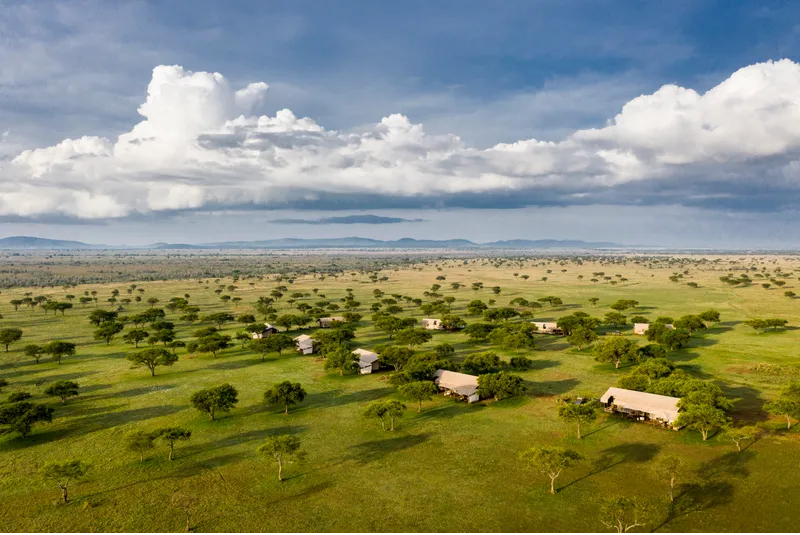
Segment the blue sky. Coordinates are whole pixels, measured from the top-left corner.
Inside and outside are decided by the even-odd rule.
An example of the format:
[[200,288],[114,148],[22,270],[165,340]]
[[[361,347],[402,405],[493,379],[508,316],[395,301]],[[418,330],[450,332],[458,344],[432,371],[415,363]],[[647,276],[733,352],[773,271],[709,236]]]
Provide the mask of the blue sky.
[[[324,2],[320,1],[20,2],[0,0],[0,195],[0,235],[22,234],[132,243],[313,236],[425,237],[477,239],[562,238],[695,246],[800,245],[785,229],[797,222],[800,193],[796,173],[800,137],[790,125],[800,94],[800,76],[795,68],[800,48],[800,4],[793,2],[602,2],[552,1]],[[212,80],[192,73],[221,73],[224,79],[192,109],[174,112],[186,95],[151,103],[147,85],[154,86],[157,65],[182,67],[163,74],[165,91],[203,90]],[[414,221],[387,224],[292,224],[279,221],[368,214]],[[313,122],[285,127],[233,124],[235,117],[273,117],[284,108]],[[155,143],[145,156],[164,150],[166,156],[136,168],[119,155],[143,141]],[[701,96],[716,86],[718,96],[686,104],[684,92],[658,92],[667,83]],[[244,104],[232,94],[255,81],[270,85]],[[202,126],[177,133],[168,129],[183,123]],[[761,125],[767,130],[752,142],[744,138]],[[668,125],[685,121],[698,125],[690,130]],[[150,118],[136,111],[150,102]],[[405,119],[380,122],[395,113]],[[524,147],[495,149],[497,143]],[[765,64],[787,57],[789,64]],[[705,230],[693,233],[689,221]]]

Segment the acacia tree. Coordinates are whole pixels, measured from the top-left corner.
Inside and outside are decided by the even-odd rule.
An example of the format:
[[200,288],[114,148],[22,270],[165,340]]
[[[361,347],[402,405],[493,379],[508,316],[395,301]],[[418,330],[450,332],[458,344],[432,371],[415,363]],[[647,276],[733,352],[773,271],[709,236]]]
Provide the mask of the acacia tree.
[[126,434],[125,439],[126,449],[139,453],[140,458],[140,462],[144,462],[144,457],[145,451],[153,449],[155,445],[154,442],[156,437],[151,433],[147,433],[141,430],[137,430]]
[[138,367],[143,366],[147,368],[151,371],[151,376],[155,376],[155,371],[157,366],[171,366],[179,360],[177,355],[166,349],[158,347],[152,347],[127,356],[127,360],[133,363],[134,367]]
[[618,533],[626,533],[632,529],[646,525],[649,517],[652,513],[652,508],[638,498],[613,497],[604,499],[601,503],[600,512],[600,522],[609,529],[611,529]]
[[395,430],[394,424],[396,419],[402,416],[407,407],[402,403],[395,400],[384,402],[375,402],[368,406],[364,414],[367,417],[376,417],[380,420],[383,430],[386,431],[385,418],[389,418],[391,423],[390,430],[393,431]]
[[143,329],[130,329],[122,338],[126,343],[133,344],[138,349],[138,343],[147,339],[149,335],[149,333]]
[[571,423],[577,425],[577,438],[581,440],[581,428],[584,423],[590,423],[596,421],[598,415],[599,403],[595,400],[588,400],[582,403],[576,403],[569,399],[564,399],[558,408],[558,416],[567,423]]
[[8,352],[11,344],[16,342],[21,339],[23,334],[22,330],[18,328],[13,327],[11,328],[0,329],[0,345],[5,345],[5,351]]
[[293,383],[287,380],[276,384],[269,389],[264,394],[264,400],[269,405],[284,405],[284,415],[288,415],[289,411],[289,406],[302,402],[305,398],[307,394],[300,383]]
[[580,326],[575,328],[567,338],[569,345],[577,347],[580,351],[584,346],[588,346],[598,339],[598,335],[592,330],[585,327]]
[[401,394],[412,399],[418,403],[418,412],[421,412],[422,406],[422,402],[432,400],[434,395],[438,394],[438,387],[431,381],[416,381],[403,385],[399,389]]
[[229,384],[225,384],[212,388],[199,390],[190,396],[190,402],[194,408],[202,412],[209,414],[211,421],[215,420],[215,415],[219,412],[229,412],[238,402],[238,392],[236,388]]
[[256,449],[257,453],[267,456],[271,456],[278,464],[278,480],[283,482],[283,466],[285,462],[291,462],[292,458],[300,460],[305,456],[301,449],[301,442],[297,437],[290,435],[279,435],[267,438],[263,444]]
[[40,472],[44,478],[55,482],[62,492],[62,498],[64,503],[69,502],[68,489],[72,482],[82,479],[86,474],[89,468],[89,465],[79,460],[72,460],[62,463],[48,463],[42,468]]
[[637,345],[635,341],[620,337],[609,337],[597,344],[594,349],[595,356],[595,360],[599,362],[607,362],[615,364],[615,368],[619,368],[619,365],[624,362],[635,362],[638,360]]
[[758,426],[752,425],[737,427],[728,427],[725,431],[725,436],[734,442],[738,452],[741,453],[742,449],[742,442],[755,439],[761,435],[762,431]]
[[325,351],[325,359],[324,370],[338,370],[342,377],[345,371],[350,372],[356,371],[358,368],[359,357],[352,352],[349,348],[342,346],[338,346]]
[[668,494],[670,502],[674,503],[675,494],[675,489],[686,470],[685,462],[679,457],[674,455],[668,455],[657,458],[652,467],[653,472],[656,478],[668,485]]
[[191,431],[178,427],[173,427],[169,428],[163,428],[156,431],[151,435],[154,439],[159,438],[168,445],[169,451],[168,459],[171,461],[174,460],[174,447],[176,442],[181,441],[188,441],[191,437]]
[[503,371],[495,373],[489,373],[480,375],[477,379],[479,396],[485,398],[492,398],[496,401],[509,397],[523,394],[526,390],[523,377]]
[[4,432],[17,432],[23,439],[29,435],[33,425],[38,422],[48,422],[52,421],[53,409],[39,404],[32,403],[23,399],[22,401],[10,402],[0,406],[0,425],[5,426]]
[[560,476],[563,471],[577,464],[583,460],[583,456],[576,451],[560,447],[544,446],[537,446],[526,451],[521,454],[521,459],[525,462],[534,470],[547,475],[550,479],[550,494],[556,494],[555,483],[556,479]]
[[800,420],[800,381],[796,381],[788,384],[782,389],[778,399],[764,404],[764,410],[771,414],[784,417],[786,419],[787,429],[791,429],[792,423],[792,418]]
[[37,365],[38,363],[39,365],[40,359],[44,352],[44,348],[37,344],[27,344],[23,349],[24,354],[34,359]]
[[710,404],[693,404],[686,407],[684,411],[679,413],[676,423],[679,427],[686,427],[700,432],[704,442],[708,439],[709,433],[715,429],[725,428],[729,424],[729,420],[722,409],[716,407]]
[[78,396],[78,391],[79,385],[75,382],[66,380],[62,380],[54,383],[47,388],[44,392],[47,395],[60,398],[61,404],[64,404],[68,398]]

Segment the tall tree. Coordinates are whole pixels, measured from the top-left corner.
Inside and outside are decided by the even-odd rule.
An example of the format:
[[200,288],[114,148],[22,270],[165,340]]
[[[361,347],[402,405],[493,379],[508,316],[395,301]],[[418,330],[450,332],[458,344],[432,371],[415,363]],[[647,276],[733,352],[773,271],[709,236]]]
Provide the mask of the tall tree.
[[574,466],[584,460],[583,456],[576,451],[560,447],[544,446],[536,446],[526,451],[521,454],[521,459],[525,462],[534,470],[547,475],[550,479],[550,494],[556,494],[555,481],[563,471]]
[[304,400],[307,394],[300,383],[296,383],[286,380],[274,385],[264,393],[264,400],[269,405],[281,405],[285,407],[284,414],[288,416],[289,410],[289,406],[300,403]]
[[771,414],[784,417],[786,420],[787,429],[791,429],[792,423],[792,418],[800,420],[800,381],[796,381],[788,384],[782,389],[778,398],[764,405],[764,410]]
[[228,412],[238,404],[238,392],[236,388],[229,384],[224,384],[219,386],[198,391],[193,394],[190,398],[190,402],[194,408],[202,412],[209,414],[211,421],[215,420],[215,417],[218,412]]
[[68,489],[72,483],[81,479],[85,476],[89,469],[89,465],[79,460],[73,460],[62,463],[49,462],[40,471],[44,478],[55,482],[62,492],[62,498],[64,503],[69,502]]
[[611,497],[602,500],[600,508],[600,522],[609,529],[613,530],[618,533],[626,533],[635,528],[645,526],[648,522],[650,517],[653,513],[653,509],[641,498]]
[[418,412],[421,412],[422,408],[422,402],[432,400],[434,395],[438,394],[438,387],[431,381],[415,381],[401,386],[399,387],[400,393],[405,396],[412,399],[418,403]]
[[156,431],[151,435],[155,438],[159,438],[168,445],[169,451],[168,459],[171,461],[174,460],[174,451],[175,443],[179,441],[188,441],[191,437],[191,431],[178,427],[173,427],[169,428],[163,428]]
[[133,451],[138,453],[140,457],[140,462],[144,462],[144,455],[146,451],[154,448],[154,442],[156,437],[151,433],[140,430],[136,430],[125,435],[125,441],[126,447],[129,451]]
[[158,366],[171,366],[178,361],[178,356],[166,349],[158,347],[153,347],[128,355],[126,359],[134,364],[134,367],[144,366],[151,371],[151,376],[155,376],[155,371]]
[[671,503],[674,503],[675,497],[675,490],[680,481],[684,477],[686,470],[686,464],[681,457],[673,455],[666,455],[657,458],[655,462],[652,466],[653,472],[656,478],[665,483],[668,487],[668,496]]
[[599,404],[596,400],[588,399],[582,403],[577,400],[567,398],[562,401],[558,407],[558,416],[564,421],[576,425],[577,429],[577,438],[581,439],[582,425],[596,421],[599,409]]
[[21,339],[23,334],[22,330],[18,328],[13,327],[9,328],[0,329],[0,345],[5,345],[5,351],[8,352],[11,344],[16,342]]
[[61,403],[64,404],[68,398],[78,396],[79,392],[79,386],[77,382],[66,380],[60,380],[50,385],[44,392],[47,395],[59,398]]
[[292,459],[302,459],[304,455],[301,449],[301,442],[297,437],[290,435],[280,435],[267,438],[261,446],[256,449],[259,454],[272,457],[278,463],[278,480],[283,482],[283,471],[284,463],[288,462]]
[[616,369],[621,363],[636,362],[638,358],[637,345],[634,341],[622,337],[614,336],[607,338],[596,344],[594,348],[595,360],[599,362],[605,362],[614,363]]

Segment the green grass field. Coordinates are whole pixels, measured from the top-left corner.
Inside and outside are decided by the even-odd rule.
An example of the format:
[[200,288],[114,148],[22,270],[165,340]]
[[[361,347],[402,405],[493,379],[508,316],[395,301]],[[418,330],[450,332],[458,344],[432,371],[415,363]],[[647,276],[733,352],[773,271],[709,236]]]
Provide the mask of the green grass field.
[[[217,355],[181,355],[172,368],[158,368],[156,378],[124,359],[133,349],[118,337],[109,344],[94,341],[86,316],[95,306],[76,306],[63,317],[27,309],[16,311],[7,303],[27,292],[63,299],[63,288],[3,290],[0,325],[21,327],[25,335],[0,359],[0,377],[10,382],[2,395],[23,390],[56,408],[53,423],[36,425],[30,437],[0,436],[0,531],[183,531],[184,515],[169,504],[178,491],[190,495],[194,531],[605,531],[598,518],[598,500],[608,496],[641,496],[660,505],[647,531],[797,531],[800,521],[800,433],[785,430],[760,409],[790,378],[754,372],[752,364],[799,366],[798,329],[759,334],[740,322],[753,317],[781,317],[800,327],[800,301],[784,297],[784,290],[798,289],[795,275],[784,288],[730,287],[719,282],[729,259],[723,263],[694,265],[691,259],[679,268],[690,270],[679,283],[668,281],[675,265],[652,268],[631,262],[613,264],[584,259],[583,264],[533,259],[496,266],[490,261],[445,260],[381,272],[390,279],[375,285],[363,274],[319,280],[309,275],[296,278],[289,291],[309,291],[314,287],[334,301],[353,288],[364,316],[353,347],[369,347],[387,340],[369,321],[373,289],[419,297],[443,274],[442,293],[456,297],[454,312],[468,320],[463,308],[470,299],[496,299],[499,307],[516,297],[560,296],[565,306],[538,310],[536,319],[552,319],[579,310],[601,317],[616,299],[637,299],[641,305],[632,314],[680,316],[716,307],[723,320],[669,357],[698,377],[716,380],[737,403],[732,415],[741,420],[766,423],[773,431],[738,455],[731,441],[718,435],[703,443],[698,432],[670,431],[605,415],[577,441],[574,429],[556,418],[555,396],[571,393],[601,394],[627,371],[593,361],[590,351],[572,351],[560,337],[538,336],[536,350],[522,352],[536,361],[534,369],[522,373],[530,388],[524,397],[468,405],[439,396],[418,414],[411,403],[395,432],[382,432],[379,422],[361,415],[372,400],[402,398],[388,382],[389,371],[363,376],[324,372],[322,360],[288,351],[266,359],[236,346]],[[188,293],[204,314],[216,311],[252,312],[251,303],[277,286],[273,277],[238,282],[239,306],[223,306],[209,285],[192,280],[140,283],[148,296],[162,301]],[[546,478],[527,469],[517,456],[522,450],[540,444],[564,445],[582,452],[589,461],[562,474],[555,497],[548,494]],[[134,429],[150,430],[177,425],[192,430],[192,440],[178,444],[173,463],[161,445],[143,463],[124,447],[123,436]],[[667,513],[665,486],[651,475],[651,460],[667,452],[682,456],[692,468],[694,484],[685,487],[673,514]],[[308,456],[304,463],[288,465],[284,483],[277,481],[275,465],[254,451],[268,435],[298,435]],[[239,389],[239,404],[232,412],[213,422],[188,404],[194,390],[227,382]],[[92,465],[87,478],[72,487],[70,504],[59,505],[60,490],[38,474],[45,462],[79,459]],[[261,401],[265,388],[284,379],[301,382],[310,395],[287,415]],[[21,353],[25,343],[44,343],[56,339],[76,342],[79,352],[59,365],[46,358],[38,365]],[[58,379],[77,380],[82,393],[61,406],[43,394],[47,384]],[[738,262],[789,272],[800,269],[795,258],[738,258]],[[467,346],[461,333],[437,333],[427,347],[446,341],[457,347],[456,358],[490,348]],[[101,304],[119,284],[79,286],[66,293],[98,290]],[[588,281],[595,271],[621,275],[629,280],[615,284]],[[196,328],[167,315],[178,324],[179,337],[188,341]],[[422,316],[416,308],[404,304],[404,315]],[[468,284],[481,280],[487,289],[475,292]],[[147,304],[130,305],[128,314],[147,309]],[[468,285],[454,292],[448,284],[457,281]],[[498,297],[488,289],[496,284],[503,289]],[[240,327],[229,323],[225,330],[232,335]],[[601,299],[596,307],[589,305],[590,296]],[[513,273],[531,275],[526,282]],[[506,357],[514,353],[491,348]]]

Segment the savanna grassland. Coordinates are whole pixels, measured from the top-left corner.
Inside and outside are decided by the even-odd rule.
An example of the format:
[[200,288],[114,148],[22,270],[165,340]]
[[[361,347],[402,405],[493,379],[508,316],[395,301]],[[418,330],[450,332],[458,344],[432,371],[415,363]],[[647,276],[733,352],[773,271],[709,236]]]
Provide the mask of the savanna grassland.
[[[668,257],[458,258],[386,263],[376,282],[354,267],[331,277],[330,257],[313,258],[317,273],[287,275],[278,283],[273,260],[253,255],[234,284],[231,270],[218,282],[198,275],[209,260],[198,254],[183,279],[173,268],[168,280],[139,281],[143,298],[159,298],[156,308],[185,293],[203,315],[217,312],[252,313],[254,301],[282,283],[292,293],[317,291],[336,303],[351,288],[363,316],[352,347],[370,348],[389,340],[371,322],[373,290],[419,298],[437,282],[443,295],[456,297],[452,311],[470,323],[480,320],[464,311],[469,300],[497,301],[490,307],[507,306],[512,299],[558,296],[564,304],[535,310],[535,320],[551,320],[579,310],[601,318],[619,298],[640,302],[627,316],[681,316],[716,308],[722,319],[696,334],[689,345],[667,356],[694,377],[715,381],[736,404],[729,415],[740,422],[761,424],[768,431],[740,453],[721,432],[704,441],[696,430],[672,431],[603,414],[578,441],[574,427],[557,419],[557,396],[576,394],[600,395],[629,369],[594,361],[591,349],[571,349],[561,336],[536,335],[536,349],[504,350],[489,344],[469,345],[463,332],[439,332],[417,352],[447,341],[454,347],[457,363],[471,353],[492,350],[506,360],[518,354],[534,359],[533,368],[522,372],[528,390],[523,396],[468,405],[439,395],[419,412],[387,381],[391,369],[364,376],[326,371],[317,355],[300,356],[292,350],[261,356],[236,344],[215,356],[178,349],[179,362],[151,373],[125,359],[135,349],[118,335],[108,344],[95,340],[87,316],[95,307],[111,309],[106,300],[116,288],[124,298],[129,282],[79,284],[74,287],[12,287],[0,294],[0,328],[20,327],[24,336],[0,356],[0,377],[10,382],[1,395],[24,391],[55,409],[52,422],[36,424],[27,439],[11,434],[0,437],[0,531],[183,531],[186,517],[170,502],[176,493],[187,498],[194,531],[604,531],[599,519],[599,501],[606,496],[638,496],[655,507],[645,531],[797,531],[800,521],[800,433],[761,410],[800,369],[800,300],[783,295],[800,287],[800,260],[793,257]],[[518,454],[535,445],[561,445],[580,451],[588,460],[562,473],[554,497],[547,493],[548,478],[525,467]],[[162,444],[147,453],[144,463],[123,444],[128,432],[173,426],[190,429],[192,439],[177,444],[173,462]],[[254,451],[267,437],[284,434],[298,437],[307,456],[303,462],[287,465],[284,483],[277,480],[275,463]],[[229,382],[239,390],[239,405],[214,421],[190,406],[189,398],[194,391]],[[71,485],[71,502],[61,505],[59,488],[39,474],[43,464],[76,459],[91,465],[85,478]],[[689,468],[672,509],[666,501],[667,487],[650,470],[655,459],[668,453],[683,457]],[[66,294],[81,295],[96,290],[99,303],[77,304],[63,315],[23,306],[16,312],[9,302],[30,293],[61,301]],[[283,408],[265,405],[264,390],[285,379],[302,383],[309,396],[284,416]],[[371,401],[401,399],[409,406],[394,432],[382,430],[379,421],[362,415]],[[78,352],[58,364],[45,356],[38,365],[21,351],[25,344],[72,341]],[[62,404],[43,393],[56,380],[76,380],[81,394]],[[751,318],[784,317],[789,328],[761,333],[742,323]],[[178,340],[190,341],[195,330],[209,324],[180,322],[180,312],[166,314],[177,325]],[[718,278],[750,268],[753,285],[725,285]],[[235,284],[238,303],[223,304],[214,290],[220,285]],[[424,317],[417,306],[401,301],[401,317]],[[148,310],[145,301],[125,306],[124,315]],[[279,313],[294,311],[285,297],[275,303]],[[759,285],[772,277],[786,281],[783,287]],[[232,335],[243,328],[232,321],[222,331]],[[626,325],[622,334],[645,345]],[[3,266],[13,271],[14,257],[5,257]],[[313,294],[294,303],[319,301]],[[483,290],[471,290],[473,282],[483,282]],[[453,291],[452,281],[466,285]],[[598,333],[618,330],[603,326]]]

